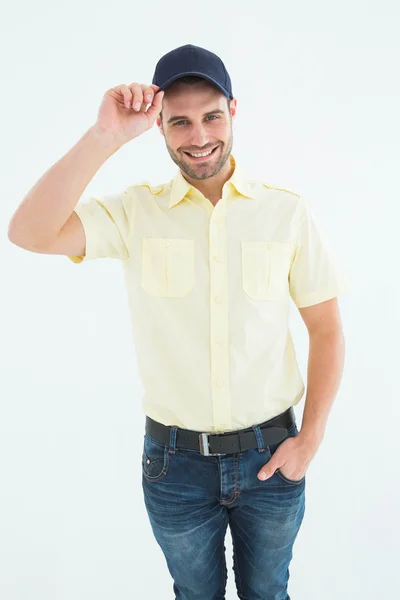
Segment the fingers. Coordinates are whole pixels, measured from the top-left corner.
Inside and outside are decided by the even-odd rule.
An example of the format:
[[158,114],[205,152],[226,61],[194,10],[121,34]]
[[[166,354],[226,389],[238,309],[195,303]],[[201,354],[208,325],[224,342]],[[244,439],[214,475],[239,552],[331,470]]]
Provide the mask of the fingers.
[[127,85],[123,84],[115,88],[112,90],[116,90],[117,94],[119,91],[121,95],[122,93],[123,99],[123,103],[126,108],[130,108],[131,98],[131,91],[130,89]]
[[[122,94],[125,108],[134,110],[136,112],[142,111],[142,112],[151,111],[151,114],[157,116],[161,110],[162,103],[162,99],[164,92],[159,92],[159,86],[152,84],[150,85],[134,82],[129,85],[130,86],[123,84],[114,89]],[[147,111],[147,106],[151,107]]]
[[155,119],[161,111],[162,105],[162,99],[165,91],[158,92],[160,86],[134,83],[129,86],[132,93],[132,109],[137,112],[141,111],[147,113],[151,119],[155,120]]
[[149,85],[145,84],[141,83],[143,84],[140,84],[142,95],[142,100],[141,105],[139,109],[143,112],[146,112],[148,105],[152,104],[155,92],[154,91]]
[[139,83],[133,82],[129,87],[131,91],[132,98],[131,99],[131,103],[130,107],[137,112],[139,112],[141,108],[143,101],[143,94],[142,87]]
[[164,91],[159,91],[161,92],[156,93],[154,97],[152,105],[151,105],[147,111],[147,113],[151,119],[155,121],[162,109],[162,102],[164,95]]
[[141,111],[146,112],[148,105],[151,105],[156,92],[159,88],[156,86],[144,84],[133,83],[130,87],[132,94],[132,100],[131,105],[133,109],[137,112]]

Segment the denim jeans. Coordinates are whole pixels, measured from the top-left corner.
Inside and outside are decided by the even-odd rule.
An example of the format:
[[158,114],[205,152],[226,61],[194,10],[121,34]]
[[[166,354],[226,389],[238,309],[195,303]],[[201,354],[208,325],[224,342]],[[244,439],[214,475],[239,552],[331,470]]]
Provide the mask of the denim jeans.
[[[237,594],[241,600],[291,600],[287,590],[292,549],[305,513],[305,476],[299,481],[287,479],[279,470],[266,481],[258,480],[257,473],[268,462],[282,442],[265,447],[259,426],[254,425],[258,448],[223,456],[204,456],[197,450],[176,448],[176,428],[172,426],[170,444],[164,446],[145,433],[142,460],[142,483],[145,505],[154,536],[164,555],[173,583],[174,600],[224,600],[227,578],[224,538],[229,524],[233,545],[233,567]],[[291,438],[299,433],[295,423],[287,432]]]

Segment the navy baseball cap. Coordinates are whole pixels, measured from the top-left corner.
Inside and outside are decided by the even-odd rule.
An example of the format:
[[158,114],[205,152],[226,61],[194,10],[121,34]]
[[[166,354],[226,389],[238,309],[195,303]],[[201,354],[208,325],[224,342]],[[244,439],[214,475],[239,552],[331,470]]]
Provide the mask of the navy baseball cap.
[[218,87],[224,95],[233,100],[233,95],[230,77],[223,62],[217,55],[210,51],[195,45],[188,44],[177,48],[164,55],[157,63],[152,83],[160,87],[160,91],[165,90],[171,83],[180,78],[189,75],[193,75],[198,76],[209,81]]

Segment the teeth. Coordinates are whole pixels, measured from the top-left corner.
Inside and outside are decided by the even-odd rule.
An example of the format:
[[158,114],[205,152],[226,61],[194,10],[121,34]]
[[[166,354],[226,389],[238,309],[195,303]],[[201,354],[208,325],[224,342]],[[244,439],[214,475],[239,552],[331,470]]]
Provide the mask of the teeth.
[[211,153],[214,149],[212,150],[211,151],[197,154],[189,153],[191,156],[196,157],[202,157],[210,155]]

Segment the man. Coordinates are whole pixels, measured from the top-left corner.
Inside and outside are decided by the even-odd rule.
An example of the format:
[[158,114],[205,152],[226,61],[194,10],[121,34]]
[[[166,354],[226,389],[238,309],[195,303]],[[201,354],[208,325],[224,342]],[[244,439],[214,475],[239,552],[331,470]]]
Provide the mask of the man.
[[[224,539],[229,524],[234,548],[234,576],[239,597],[248,600],[290,600],[287,590],[292,549],[305,513],[305,473],[322,440],[330,408],[337,391],[343,367],[344,343],[337,298],[346,288],[306,202],[295,193],[246,178],[232,157],[232,125],[237,106],[228,72],[220,58],[206,49],[188,45],[170,51],[158,61],[151,86],[136,83],[118,86],[105,94],[96,123],[70,151],[53,166],[27,195],[10,221],[9,240],[30,251],[67,255],[75,264],[102,256],[122,259],[133,322],[139,372],[145,388],[143,407],[146,417],[142,461],[142,487],[149,520],[172,577],[175,597],[180,600],[219,600],[225,598],[227,574]],[[156,121],[171,157],[180,169],[173,180],[163,185],[134,184],[122,192],[76,205],[85,187],[104,161],[124,144],[151,128]],[[288,326],[290,297],[297,306],[310,335],[307,391],[301,430],[297,428],[293,409],[305,392]]]

